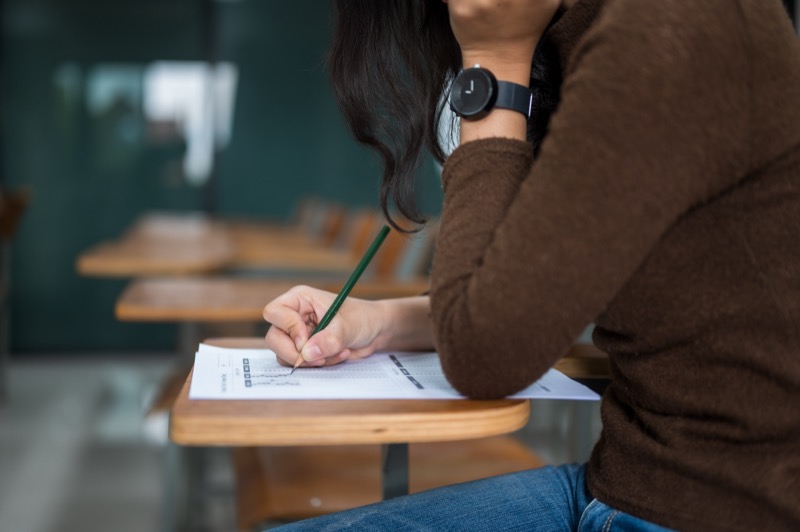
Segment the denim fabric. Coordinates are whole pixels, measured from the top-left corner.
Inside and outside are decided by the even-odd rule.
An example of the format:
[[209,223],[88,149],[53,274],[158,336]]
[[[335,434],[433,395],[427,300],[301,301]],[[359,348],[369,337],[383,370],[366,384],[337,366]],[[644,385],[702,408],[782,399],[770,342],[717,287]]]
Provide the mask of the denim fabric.
[[591,498],[585,486],[585,465],[566,465],[557,467],[547,467],[440,488],[291,524],[271,530],[324,532],[337,530],[438,532],[455,531],[493,532],[504,531],[534,531],[539,532],[572,531],[665,531],[668,530],[615,510]]
[[615,509],[595,499],[594,499],[584,511],[579,523],[578,532],[593,532],[597,531],[602,532],[610,531],[619,532],[668,532],[668,529],[633,516]]

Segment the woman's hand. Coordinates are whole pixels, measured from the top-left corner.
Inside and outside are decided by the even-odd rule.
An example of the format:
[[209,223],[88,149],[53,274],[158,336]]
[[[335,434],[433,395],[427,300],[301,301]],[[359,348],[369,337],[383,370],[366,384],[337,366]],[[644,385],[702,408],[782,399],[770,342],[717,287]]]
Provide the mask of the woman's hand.
[[430,301],[427,295],[375,301],[347,298],[327,327],[311,337],[315,328],[335,299],[336,294],[304,286],[296,286],[266,305],[263,312],[264,319],[272,324],[265,338],[268,347],[276,353],[281,364],[293,366],[301,355],[306,366],[319,366],[336,364],[348,359],[364,358],[379,350],[427,350],[433,348],[433,330],[430,314]]
[[[444,0],[448,5],[451,27],[462,51],[462,63],[465,68],[478,64],[492,72],[497,79],[529,87],[534,52],[539,41],[563,0]],[[461,120],[460,144],[481,139],[499,137],[526,140],[527,120],[523,114],[508,109],[496,109],[479,120]]]
[[[532,59],[537,44],[560,5],[562,0],[447,0],[451,26],[461,48],[465,68],[477,63],[492,70],[498,78],[528,84]],[[521,79],[509,79],[508,76],[522,76]],[[506,69],[513,71],[506,73]]]
[[277,354],[279,363],[292,366],[301,355],[306,366],[319,366],[336,364],[351,358],[365,358],[376,350],[382,323],[380,305],[374,302],[351,298],[347,298],[333,319],[326,328],[311,337],[313,331],[335,299],[336,294],[304,286],[296,286],[266,305],[263,311],[264,320],[272,324],[265,338],[268,347]]

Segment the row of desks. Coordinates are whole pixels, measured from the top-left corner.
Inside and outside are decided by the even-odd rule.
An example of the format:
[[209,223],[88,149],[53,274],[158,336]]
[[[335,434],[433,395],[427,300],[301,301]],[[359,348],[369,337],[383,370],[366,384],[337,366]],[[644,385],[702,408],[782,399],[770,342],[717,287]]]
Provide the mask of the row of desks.
[[[85,275],[124,275],[136,277],[118,299],[115,310],[117,318],[124,321],[149,322],[260,322],[264,304],[296,284],[299,279],[264,279],[230,276],[182,276],[178,274],[226,271],[237,264],[254,264],[257,258],[295,256],[304,270],[318,266],[326,269],[332,266],[350,267],[353,261],[348,253],[315,246],[306,236],[294,230],[252,223],[211,221],[198,216],[151,214],[142,217],[120,239],[95,246],[78,258],[78,271]],[[191,432],[199,409],[217,412],[212,417],[222,424],[230,407],[229,422],[241,418],[232,412],[254,410],[266,412],[261,402],[258,407],[241,409],[232,403],[192,402],[185,395],[176,403],[174,433],[179,441],[187,443],[215,443],[209,436],[214,429],[202,429],[203,435],[193,439]],[[589,345],[576,345],[557,367],[573,377],[592,377],[608,375],[606,356]],[[423,293],[429,285],[425,277],[400,282],[383,279],[364,280],[356,285],[352,293],[354,297],[373,298],[398,297]],[[321,280],[314,285],[332,291],[338,290],[343,280]],[[224,445],[242,437],[220,432],[216,444]],[[442,409],[445,403],[423,401],[413,407]],[[259,431],[251,431],[252,440],[247,444],[271,444],[256,437]],[[306,261],[314,253],[332,259]],[[267,419],[259,418],[253,425],[268,426]],[[149,272],[157,272],[161,278],[147,278]],[[396,403],[406,409],[412,403],[403,401]],[[253,347],[253,340],[244,340],[243,346]],[[475,409],[457,401],[458,408]],[[280,410],[294,412],[283,405]],[[328,406],[325,415],[333,415]],[[281,431],[267,430],[272,435]],[[358,408],[364,407],[360,402],[355,402]],[[236,263],[236,256],[245,260]]]
[[[350,251],[319,246],[298,231],[245,222],[211,221],[201,217],[148,214],[140,219],[117,240],[100,243],[79,256],[76,267],[81,275],[135,278],[118,299],[115,310],[119,320],[143,322],[262,322],[263,305],[299,282],[310,283],[309,276],[323,271],[330,276],[312,283],[319,288],[337,291],[357,260]],[[187,446],[229,446],[241,449],[253,447],[316,446],[381,444],[384,449],[384,498],[408,492],[408,443],[474,440],[513,432],[526,424],[530,410],[529,402],[517,400],[485,401],[200,401],[187,398],[192,374],[182,377],[182,386],[171,408],[170,437],[177,444]],[[423,293],[429,287],[426,277],[403,280],[365,278],[357,284],[351,295],[366,298],[399,297]],[[573,377],[595,377],[609,374],[606,357],[591,346],[576,346],[556,367]],[[234,274],[243,270],[264,268],[293,272],[292,278],[254,278]],[[230,347],[263,347],[263,338],[229,339],[211,342]],[[526,457],[513,463],[531,465],[528,452]]]

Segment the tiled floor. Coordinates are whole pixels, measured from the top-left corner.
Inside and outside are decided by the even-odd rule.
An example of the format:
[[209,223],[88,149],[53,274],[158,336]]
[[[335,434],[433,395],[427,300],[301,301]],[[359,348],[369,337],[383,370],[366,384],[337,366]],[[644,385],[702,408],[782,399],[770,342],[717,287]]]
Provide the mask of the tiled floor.
[[[176,504],[174,500],[166,504],[165,480],[166,446],[155,441],[165,426],[144,425],[143,416],[148,400],[173,361],[172,355],[109,356],[79,357],[28,357],[11,365],[9,376],[9,398],[0,408],[0,532],[145,532],[166,530]],[[534,402],[531,422],[517,434],[550,464],[585,458],[585,446],[575,448],[571,422],[576,419],[589,420],[588,438],[594,439],[599,431],[598,405],[578,407],[571,402]],[[225,449],[206,454],[211,489],[195,513],[199,517],[190,528],[194,531],[226,532],[235,530],[231,479]]]

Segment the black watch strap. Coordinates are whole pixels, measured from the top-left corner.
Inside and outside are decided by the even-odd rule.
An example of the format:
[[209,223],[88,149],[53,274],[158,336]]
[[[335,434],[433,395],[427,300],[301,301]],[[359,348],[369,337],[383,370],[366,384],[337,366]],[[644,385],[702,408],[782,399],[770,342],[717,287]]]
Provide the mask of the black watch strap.
[[529,88],[516,83],[497,80],[498,91],[494,107],[514,110],[524,114],[526,118],[530,118],[532,103],[532,93]]

